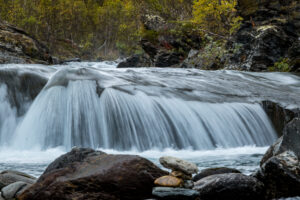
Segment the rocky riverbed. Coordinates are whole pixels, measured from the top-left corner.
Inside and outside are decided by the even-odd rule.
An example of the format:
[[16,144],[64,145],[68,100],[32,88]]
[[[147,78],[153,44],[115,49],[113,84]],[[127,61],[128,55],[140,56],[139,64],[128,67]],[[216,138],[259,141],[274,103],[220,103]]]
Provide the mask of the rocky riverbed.
[[102,199],[126,199],[130,200],[151,199],[194,200],[199,199],[203,200],[226,199],[230,200],[251,199],[278,199],[282,198],[297,199],[296,196],[300,196],[300,178],[299,173],[300,169],[299,154],[300,130],[300,118],[295,118],[285,126],[282,137],[268,150],[261,162],[260,170],[250,175],[245,175],[234,169],[228,168],[210,168],[198,172],[198,168],[194,163],[168,156],[159,158],[160,164],[171,171],[166,172],[148,160],[139,156],[129,155],[115,155],[84,148],[73,148],[71,152],[63,155],[50,164],[41,176],[37,179],[29,175],[15,171],[4,171],[0,173],[1,198],[7,200],[18,199],[22,200],[59,199],[83,199],[87,200]]

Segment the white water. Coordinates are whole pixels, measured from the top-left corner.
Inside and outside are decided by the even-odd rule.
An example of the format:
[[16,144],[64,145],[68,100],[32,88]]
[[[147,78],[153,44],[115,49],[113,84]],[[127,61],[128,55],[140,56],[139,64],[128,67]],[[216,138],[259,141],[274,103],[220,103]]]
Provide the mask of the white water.
[[[196,163],[199,169],[200,170],[211,167],[231,167],[239,170],[246,174],[250,174],[254,172],[258,169],[260,159],[268,147],[244,146],[246,147],[231,148],[227,149],[218,148],[214,150],[209,150],[197,151],[188,149],[184,150],[165,149],[163,150],[151,150],[140,152],[136,150],[126,151],[118,151],[110,149],[98,149],[107,153],[116,154],[120,154],[139,155],[150,160],[161,167],[158,161],[161,156],[174,156]],[[58,157],[66,152],[61,146],[56,148],[48,149],[44,151],[36,150],[23,150],[21,151],[13,149],[0,149],[0,171],[10,169],[21,171],[33,175],[37,177],[41,175],[49,163],[50,163]]]
[[16,128],[18,119],[17,118],[16,109],[12,107],[11,106],[8,100],[7,95],[7,87],[5,84],[1,84],[0,82],[0,137],[1,145],[7,145],[11,140],[12,135],[14,134],[15,128]]
[[60,155],[68,151],[74,146],[83,146],[101,149],[109,153],[128,154],[138,154],[158,163],[158,158],[163,155],[170,155],[196,162],[199,168],[216,167],[224,166],[237,168],[248,174],[258,168],[259,162],[267,147],[275,141],[276,135],[268,118],[258,102],[265,100],[273,100],[285,106],[295,108],[299,107],[300,81],[299,77],[290,74],[280,73],[251,73],[228,71],[209,72],[205,71],[177,69],[114,69],[115,63],[70,63],[69,66],[15,65],[0,66],[0,71],[16,70],[18,74],[35,73],[50,80],[46,86],[34,100],[24,116],[17,116],[17,108],[13,107],[9,101],[7,86],[0,81],[0,170],[11,169],[23,171],[36,176],[40,175],[48,164]]
[[180,99],[148,96],[141,92],[132,95],[113,89],[105,89],[100,98],[96,91],[96,81],[84,80],[70,81],[67,87],[56,86],[43,90],[36,99],[18,127],[10,145],[17,149],[39,148],[44,149],[62,146],[68,150],[75,146],[124,150],[136,149],[142,151],[149,150],[155,148],[164,149],[164,148],[205,150],[219,147],[228,148],[249,145],[266,146],[275,141],[276,135],[263,109],[257,104],[233,103],[208,103],[192,101],[187,102]]

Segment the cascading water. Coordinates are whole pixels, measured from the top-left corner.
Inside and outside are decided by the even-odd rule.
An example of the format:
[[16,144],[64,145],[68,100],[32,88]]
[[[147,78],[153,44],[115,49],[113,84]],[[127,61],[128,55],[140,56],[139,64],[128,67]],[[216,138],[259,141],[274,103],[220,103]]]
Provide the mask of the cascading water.
[[[36,169],[28,173],[39,175],[50,161],[74,146],[79,146],[97,148],[114,153],[130,153],[139,154],[156,162],[160,155],[172,155],[195,161],[200,168],[221,166],[236,167],[244,172],[249,173],[257,168],[260,157],[269,145],[275,141],[277,136],[266,114],[259,103],[264,100],[272,100],[288,107],[296,108],[300,107],[299,97],[300,93],[300,78],[291,74],[271,73],[255,73],[227,71],[215,71],[217,72],[179,69],[123,69],[103,68],[109,64],[93,63],[77,63],[70,66],[10,65],[0,68],[0,168],[7,169],[11,162],[15,167],[26,170]],[[13,75],[7,77],[8,72]]]
[[0,84],[0,139],[1,145],[7,145],[8,142],[11,141],[11,137],[13,134],[17,125],[17,116],[16,109],[11,106],[8,99],[7,92],[7,86],[4,84]]
[[[156,148],[161,149],[167,148],[205,150],[219,147],[228,148],[249,145],[266,146],[275,141],[276,135],[264,111],[258,104],[236,103],[208,103],[193,101],[187,101],[179,98],[158,96],[150,96],[141,91],[135,91],[131,94],[117,89],[107,88],[99,93],[99,83],[94,79],[99,76],[86,77],[86,80],[80,80],[87,75],[92,75],[91,71],[80,70],[70,74],[66,71],[58,72],[49,82],[34,102],[16,131],[13,142],[14,148],[24,148],[33,147],[45,149],[62,146],[68,149],[74,146],[123,150],[135,149],[142,151]],[[83,75],[78,79],[78,75]]]

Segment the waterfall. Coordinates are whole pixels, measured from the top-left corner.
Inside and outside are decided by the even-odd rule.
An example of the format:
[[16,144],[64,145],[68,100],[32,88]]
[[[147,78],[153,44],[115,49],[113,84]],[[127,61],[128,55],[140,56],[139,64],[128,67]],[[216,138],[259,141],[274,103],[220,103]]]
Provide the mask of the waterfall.
[[22,121],[17,128],[10,145],[16,148],[40,148],[45,149],[53,147],[62,146],[68,149],[74,146],[123,150],[135,149],[141,151],[152,149],[162,149],[166,148],[204,150],[220,147],[228,148],[249,145],[266,146],[275,141],[276,135],[265,112],[259,104],[245,103],[211,103],[196,101],[188,101],[180,98],[160,96],[152,96],[141,91],[134,91],[130,93],[112,87],[104,88],[100,95],[97,80],[69,80],[67,84],[46,86],[36,98]]
[[0,139],[1,145],[5,145],[10,141],[13,134],[17,125],[17,113],[16,109],[11,106],[8,99],[7,88],[8,87],[4,84],[1,84],[0,82]]

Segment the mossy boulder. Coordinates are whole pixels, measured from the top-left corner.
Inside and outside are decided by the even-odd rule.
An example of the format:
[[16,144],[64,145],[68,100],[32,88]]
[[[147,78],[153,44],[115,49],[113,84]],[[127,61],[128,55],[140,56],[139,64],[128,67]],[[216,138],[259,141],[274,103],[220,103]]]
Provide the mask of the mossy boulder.
[[28,63],[32,64],[36,63],[47,64],[52,64],[53,61],[46,46],[45,46],[34,38],[22,30],[12,26],[6,23],[0,23],[0,64],[9,63]]

